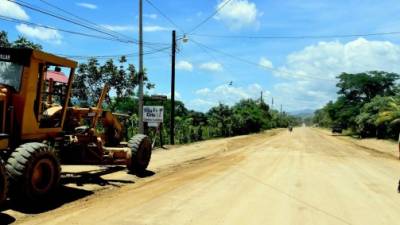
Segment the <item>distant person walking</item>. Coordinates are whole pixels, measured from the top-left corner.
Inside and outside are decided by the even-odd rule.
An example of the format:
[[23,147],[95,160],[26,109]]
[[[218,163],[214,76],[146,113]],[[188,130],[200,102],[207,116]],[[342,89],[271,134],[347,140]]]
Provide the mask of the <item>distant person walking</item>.
[[294,131],[293,130],[293,127],[292,126],[288,126],[289,133],[290,132]]
[[400,134],[399,132],[398,144],[399,158],[400,161]]

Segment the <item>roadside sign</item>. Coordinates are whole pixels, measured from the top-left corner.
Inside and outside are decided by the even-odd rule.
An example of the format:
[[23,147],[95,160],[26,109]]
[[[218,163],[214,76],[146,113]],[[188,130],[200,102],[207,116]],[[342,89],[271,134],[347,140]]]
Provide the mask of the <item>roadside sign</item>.
[[149,123],[163,123],[164,107],[162,106],[144,106],[143,109],[143,121]]
[[151,95],[150,99],[151,97],[151,100],[167,100],[167,96],[163,95]]
[[148,122],[147,125],[148,123],[148,127],[159,127],[160,123],[158,123]]

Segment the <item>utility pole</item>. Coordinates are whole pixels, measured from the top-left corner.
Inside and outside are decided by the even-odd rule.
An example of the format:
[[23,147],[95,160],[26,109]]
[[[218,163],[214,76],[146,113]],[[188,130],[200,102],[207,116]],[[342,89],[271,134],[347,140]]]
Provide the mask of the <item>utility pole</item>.
[[261,93],[260,102],[263,103],[263,91],[261,91]]
[[272,96],[271,105],[271,109],[275,108],[274,107],[274,98]]
[[143,63],[143,29],[142,31],[143,25],[143,5],[142,0],[139,0],[139,88],[138,92],[139,98],[139,113],[138,111],[139,117],[139,132],[140,134],[144,134],[143,112],[143,78],[144,74]]
[[282,107],[282,103],[280,106],[280,113],[283,114]]
[[172,50],[171,77],[171,107],[170,130],[170,144],[173,145],[174,145],[174,139],[175,115],[175,65],[176,45],[176,32],[177,31],[173,30],[172,35]]

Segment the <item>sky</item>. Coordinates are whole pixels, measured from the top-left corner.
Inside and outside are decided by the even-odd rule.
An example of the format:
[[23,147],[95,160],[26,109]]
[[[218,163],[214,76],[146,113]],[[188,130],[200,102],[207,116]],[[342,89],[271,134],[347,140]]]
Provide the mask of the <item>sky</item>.
[[[185,103],[188,108],[205,112],[210,108],[220,103],[231,105],[242,99],[249,98],[258,99],[262,94],[265,101],[270,104],[273,97],[275,109],[282,105],[284,110],[289,112],[320,108],[328,102],[336,98],[336,76],[343,72],[353,73],[377,70],[400,73],[400,34],[344,37],[337,37],[342,35],[400,32],[400,4],[395,0],[378,1],[374,0],[285,0],[204,0],[200,1],[188,0],[143,0],[145,50],[144,63],[150,81],[157,86],[146,93],[169,95],[171,67],[170,48],[172,39],[171,32],[176,29],[178,37],[178,49],[176,61],[176,97]],[[129,62],[138,65],[138,44],[106,40],[76,35],[46,28],[0,20],[0,29],[8,32],[11,41],[22,35],[42,45],[45,51],[60,55],[77,56],[130,55]],[[32,0],[28,2],[36,8],[54,11],[61,15],[63,12],[50,7],[47,2],[87,20],[138,41],[138,1],[116,0],[87,0]],[[105,37],[107,35],[39,13],[6,0],[0,0],[0,15],[51,27]],[[188,40],[184,42],[182,38],[185,33]],[[271,36],[282,38],[259,38]],[[220,6],[224,7],[213,15]],[[82,63],[86,59],[76,59]]]

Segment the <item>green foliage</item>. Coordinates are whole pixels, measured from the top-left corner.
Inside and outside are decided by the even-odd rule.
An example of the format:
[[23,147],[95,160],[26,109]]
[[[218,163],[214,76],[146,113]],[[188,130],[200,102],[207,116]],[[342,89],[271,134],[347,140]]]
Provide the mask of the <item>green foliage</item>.
[[7,32],[3,31],[0,31],[0,47],[4,47],[11,48],[9,47],[16,48],[29,48],[39,50],[43,49],[41,48],[43,47],[39,44],[37,44],[28,40],[24,37],[23,36],[19,36],[18,39],[13,42],[11,42],[9,41]]
[[397,95],[392,97],[388,97],[384,100],[386,101],[384,107],[380,108],[378,118],[377,116],[376,124],[380,124],[387,123],[396,124],[400,123],[400,96]]
[[[122,56],[118,62],[120,65],[115,65],[113,59],[107,60],[102,66],[97,59],[93,58],[89,59],[86,63],[79,64],[75,78],[73,89],[73,97],[75,101],[82,106],[92,106],[96,104],[106,83],[109,84],[111,88],[106,97],[105,101],[113,110],[115,105],[122,104],[130,97],[134,95],[135,88],[139,84],[137,73],[134,66],[130,64],[126,67],[126,57]],[[144,80],[148,88],[155,86],[148,82],[146,75]],[[110,96],[112,93],[115,96],[112,102]]]
[[238,134],[245,134],[257,132],[261,131],[262,128],[268,128],[269,121],[270,115],[267,106],[267,111],[263,108],[254,100],[249,99],[247,100],[242,100],[234,106],[232,110],[234,115],[233,118],[233,122],[232,127],[233,133]]
[[336,102],[327,104],[326,109],[333,123],[332,125],[338,125],[344,128],[350,128],[355,131],[356,131],[359,126],[356,119],[359,114],[361,109],[365,104],[370,102],[375,96],[389,96],[394,95],[397,89],[395,82],[399,77],[399,75],[394,73],[389,73],[381,71],[373,71],[369,72],[353,74],[343,73],[338,76],[339,80],[337,86],[339,89],[338,94],[339,96]]
[[[227,105],[221,104],[212,108],[206,113],[198,112],[187,109],[181,101],[175,101],[175,143],[182,144],[219,137],[227,137],[253,133],[272,128],[293,126],[300,125],[301,119],[274,110],[270,110],[268,105],[259,101],[249,99],[243,100],[231,107]],[[171,110],[170,105],[170,99],[164,101],[156,100],[152,100],[148,97],[145,97],[145,105],[163,105],[165,110],[164,119],[164,125],[161,131],[163,137],[164,143],[169,144],[169,134],[170,114]],[[123,101],[115,102],[113,99],[111,104],[115,111],[129,114],[137,112],[137,99],[127,98]],[[154,133],[154,129],[147,129],[151,137],[156,139],[156,144],[159,144],[158,134]],[[135,117],[136,120],[129,122],[130,126],[137,126],[137,117]],[[136,130],[129,128],[129,133],[131,134]]]
[[39,44],[37,44],[28,40],[24,37],[23,36],[19,36],[17,40],[16,40],[12,43],[11,47],[16,48],[29,48],[38,50],[42,50],[42,46]]
[[[181,101],[175,101],[175,142],[183,144],[218,137],[227,137],[237,135],[248,134],[272,128],[292,126],[298,125],[300,121],[298,118],[270,109],[268,105],[261,100],[246,99],[239,102],[232,107],[222,104],[212,108],[207,113],[197,112],[192,110],[188,110]],[[84,107],[95,106],[105,85],[108,84],[111,89],[105,97],[104,107],[112,111],[130,115],[123,121],[129,138],[138,132],[138,100],[135,96],[135,92],[139,82],[137,72],[133,64],[127,65],[126,57],[121,57],[116,63],[111,59],[102,64],[95,58],[90,59],[85,63],[79,64],[75,76],[72,92],[72,103]],[[147,96],[144,97],[145,105],[160,105],[164,106],[164,125],[161,129],[161,133],[166,144],[169,144],[169,129],[171,110],[171,100],[153,100]],[[34,43],[21,36],[15,42],[9,42],[6,32],[2,31],[0,34],[0,47],[6,47],[25,48],[42,49],[42,46]],[[149,135],[158,142],[154,129],[146,128]],[[153,88],[154,84],[150,83],[145,74],[144,79],[147,90]]]
[[399,88],[397,82],[400,77],[398,74],[379,71],[368,72],[355,74],[342,73],[338,76],[339,80],[337,87],[339,88],[338,95],[338,99],[334,102],[329,102],[326,106],[321,109],[316,111],[312,122],[324,127],[339,126],[344,128],[348,128],[362,137],[369,137],[376,136],[380,138],[397,136],[398,130],[398,122],[400,122],[400,101],[398,96]]
[[12,44],[10,43],[8,39],[8,35],[5,31],[1,31],[0,34],[0,47],[11,47]]
[[339,80],[337,86],[339,89],[338,94],[343,97],[349,102],[360,102],[365,103],[370,101],[376,96],[389,96],[394,95],[397,88],[394,82],[399,79],[399,75],[394,73],[390,73],[381,71],[372,71],[370,72],[361,73],[353,74],[343,73],[338,76]]
[[233,118],[233,110],[228,106],[220,103],[218,106],[211,108],[207,114],[208,119],[208,123],[213,127],[218,129],[214,135],[218,136],[222,136],[226,137],[231,136],[232,132]]
[[[313,123],[318,125],[319,126],[324,127],[328,127],[332,125],[332,120],[327,109],[327,106],[325,106],[325,107],[316,111],[315,111],[313,119],[312,118]],[[332,102],[331,102],[327,104],[332,104]]]
[[363,137],[372,137],[374,136],[383,137],[384,133],[387,129],[387,124],[383,123],[378,123],[378,117],[380,113],[381,109],[386,108],[388,101],[389,97],[385,97],[377,96],[367,103],[361,108],[360,113],[356,118],[357,128],[357,132]]

